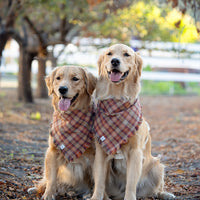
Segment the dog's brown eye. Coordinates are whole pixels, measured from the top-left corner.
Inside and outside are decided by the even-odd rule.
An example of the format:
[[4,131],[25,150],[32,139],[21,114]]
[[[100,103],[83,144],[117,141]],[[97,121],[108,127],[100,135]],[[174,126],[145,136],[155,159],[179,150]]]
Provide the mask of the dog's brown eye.
[[124,53],[124,55],[125,57],[129,57],[130,55],[128,53]]
[[73,81],[77,81],[80,80],[76,77],[73,77],[72,79]]
[[60,79],[59,75],[58,77],[56,77],[57,80],[61,80]]
[[107,55],[111,56],[112,54],[110,51]]

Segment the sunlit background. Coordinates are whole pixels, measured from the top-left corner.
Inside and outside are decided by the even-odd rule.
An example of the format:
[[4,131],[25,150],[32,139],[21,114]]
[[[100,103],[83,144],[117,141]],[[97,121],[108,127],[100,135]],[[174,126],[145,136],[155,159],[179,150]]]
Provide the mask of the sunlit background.
[[[16,12],[5,2],[0,2],[0,7],[5,11],[1,13],[1,35],[7,31],[8,36],[4,46],[1,44],[2,51],[0,73],[0,88],[17,88],[19,84],[18,77],[20,68],[31,68],[31,85],[29,90],[39,90],[45,75],[49,73],[54,66],[69,65],[78,65],[86,67],[97,76],[97,60],[102,51],[112,44],[117,43],[124,43],[130,46],[142,56],[143,60],[142,89],[142,93],[151,95],[164,94],[172,95],[177,94],[200,94],[200,49],[199,24],[200,14],[198,2],[184,1],[127,1],[114,0],[106,1],[99,0],[94,2],[93,0],[68,2],[63,0],[50,2],[41,0],[29,1],[23,0],[19,6],[16,2],[11,5],[21,12]],[[20,63],[20,57],[27,56],[23,54],[22,47],[31,57],[31,62],[27,63]],[[15,13],[15,18],[11,15]]]

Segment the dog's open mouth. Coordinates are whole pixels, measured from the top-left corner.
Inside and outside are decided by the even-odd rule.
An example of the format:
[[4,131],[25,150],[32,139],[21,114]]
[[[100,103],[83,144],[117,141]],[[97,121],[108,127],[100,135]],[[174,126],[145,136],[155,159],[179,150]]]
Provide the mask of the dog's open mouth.
[[61,111],[67,111],[69,108],[77,98],[79,94],[78,93],[71,99],[64,96],[60,97],[59,99],[58,106]]
[[108,72],[108,75],[111,81],[114,82],[119,82],[123,80],[128,76],[129,72],[129,70],[123,73],[116,69],[111,70],[113,71]]

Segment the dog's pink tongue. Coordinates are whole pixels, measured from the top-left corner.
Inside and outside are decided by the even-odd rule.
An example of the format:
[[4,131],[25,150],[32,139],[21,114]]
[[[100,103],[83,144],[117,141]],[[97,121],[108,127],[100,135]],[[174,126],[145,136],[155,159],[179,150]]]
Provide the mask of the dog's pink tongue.
[[121,73],[117,72],[111,72],[110,77],[111,81],[116,82],[118,82],[120,79],[122,75]]
[[62,98],[62,100],[61,98],[58,104],[60,110],[63,111],[67,111],[69,109],[71,102],[71,100],[66,98]]

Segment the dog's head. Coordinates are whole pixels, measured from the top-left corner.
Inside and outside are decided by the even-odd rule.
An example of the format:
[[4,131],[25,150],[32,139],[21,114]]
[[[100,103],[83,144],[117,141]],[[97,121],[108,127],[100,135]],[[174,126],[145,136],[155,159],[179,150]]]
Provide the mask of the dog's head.
[[138,54],[134,52],[131,48],[123,44],[115,44],[107,49],[100,57],[98,63],[99,74],[100,76],[108,79],[112,82],[118,84],[119,84],[130,78],[132,78],[135,83],[137,82],[139,77],[141,76],[142,66],[142,60]]
[[[70,66],[61,66],[63,67],[58,67],[53,70],[50,75],[46,77],[45,81],[48,88],[49,94],[49,95],[53,95],[54,100],[53,103],[58,103],[58,108],[62,111],[67,111],[67,110],[75,105],[89,96],[91,96],[95,88],[96,84],[96,79],[92,74],[88,72],[84,69],[80,67]],[[53,106],[57,107],[56,105]]]

